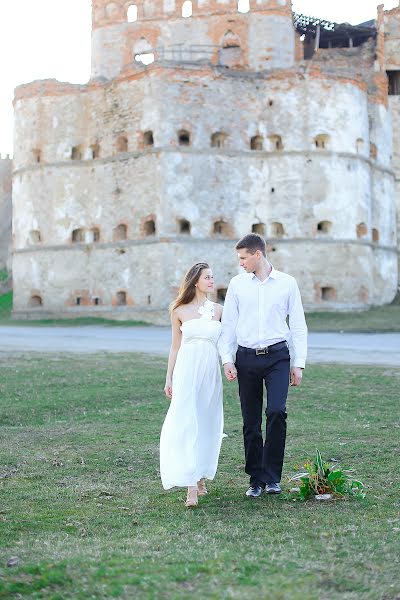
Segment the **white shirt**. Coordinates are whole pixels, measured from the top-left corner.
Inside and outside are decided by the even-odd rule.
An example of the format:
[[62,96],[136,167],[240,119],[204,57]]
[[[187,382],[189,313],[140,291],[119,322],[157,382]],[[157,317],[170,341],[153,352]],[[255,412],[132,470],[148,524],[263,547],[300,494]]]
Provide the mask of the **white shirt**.
[[[218,346],[223,364],[230,362],[234,363],[233,357],[236,351],[237,344],[249,348],[265,347],[281,341],[287,341],[290,349],[292,367],[299,367],[304,368],[307,354],[307,328],[300,294],[296,280],[291,276],[273,268],[265,281],[260,281],[254,273],[245,273],[234,277],[229,284],[225,300],[222,318],[222,331]],[[286,321],[289,315],[289,328]]]

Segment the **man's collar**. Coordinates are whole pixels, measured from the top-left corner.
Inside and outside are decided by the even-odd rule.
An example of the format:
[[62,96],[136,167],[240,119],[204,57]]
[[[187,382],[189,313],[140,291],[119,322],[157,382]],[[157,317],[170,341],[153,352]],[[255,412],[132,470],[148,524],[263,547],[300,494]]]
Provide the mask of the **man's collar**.
[[[269,279],[269,278],[276,279],[277,277],[277,272],[276,270],[271,263],[269,263],[271,267],[271,271],[268,277],[266,278]],[[254,272],[250,274],[252,279],[257,277],[255,273]]]

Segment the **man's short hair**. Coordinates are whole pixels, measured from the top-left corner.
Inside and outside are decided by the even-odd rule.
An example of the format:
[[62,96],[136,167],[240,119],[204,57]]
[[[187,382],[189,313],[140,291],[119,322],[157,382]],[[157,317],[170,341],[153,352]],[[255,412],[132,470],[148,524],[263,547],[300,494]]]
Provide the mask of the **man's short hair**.
[[262,236],[255,233],[251,233],[246,235],[238,241],[235,247],[236,250],[244,249],[248,250],[249,253],[254,254],[259,249],[265,257],[266,255],[266,243]]

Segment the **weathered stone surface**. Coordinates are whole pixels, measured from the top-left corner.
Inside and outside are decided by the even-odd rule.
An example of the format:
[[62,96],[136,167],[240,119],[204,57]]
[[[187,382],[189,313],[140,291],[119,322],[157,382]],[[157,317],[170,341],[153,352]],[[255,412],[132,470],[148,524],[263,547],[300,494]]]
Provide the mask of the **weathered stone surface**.
[[[137,22],[127,23],[125,2],[93,1],[93,79],[86,85],[72,85],[49,80],[18,87],[15,100],[14,219],[14,307],[16,315],[58,314],[62,315],[91,314],[166,322],[168,306],[186,269],[196,260],[210,261],[221,296],[238,269],[234,246],[236,239],[253,229],[267,236],[272,264],[298,277],[305,305],[309,308],[362,308],[391,301],[396,293],[398,266],[396,216],[399,212],[396,174],[400,169],[397,134],[392,142],[392,120],[400,119],[400,107],[395,96],[388,98],[383,41],[384,14],[380,13],[377,39],[355,48],[319,50],[311,60],[301,61],[301,44],[293,28],[290,3],[285,0],[257,0],[249,14],[238,14],[236,1],[204,0],[196,5],[192,18],[181,18],[177,2],[141,2]],[[133,60],[135,53],[154,51],[156,61],[147,68]]]
[[12,195],[11,191],[12,185],[11,183],[12,179],[12,161],[8,158],[0,158],[0,270],[11,270],[11,256],[12,234]]

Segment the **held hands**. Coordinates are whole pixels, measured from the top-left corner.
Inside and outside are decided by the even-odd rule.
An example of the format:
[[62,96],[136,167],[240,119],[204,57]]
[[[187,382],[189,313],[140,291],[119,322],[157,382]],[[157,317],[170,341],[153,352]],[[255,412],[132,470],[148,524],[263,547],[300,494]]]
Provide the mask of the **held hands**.
[[167,380],[164,387],[164,391],[167,398],[172,399],[172,382],[171,380]]
[[302,380],[302,369],[298,367],[292,367],[290,371],[290,386],[291,386],[295,387],[300,385]]
[[224,365],[224,372],[226,377],[228,381],[232,381],[236,379],[237,377],[237,372],[235,367],[233,363],[227,363],[225,364]]

